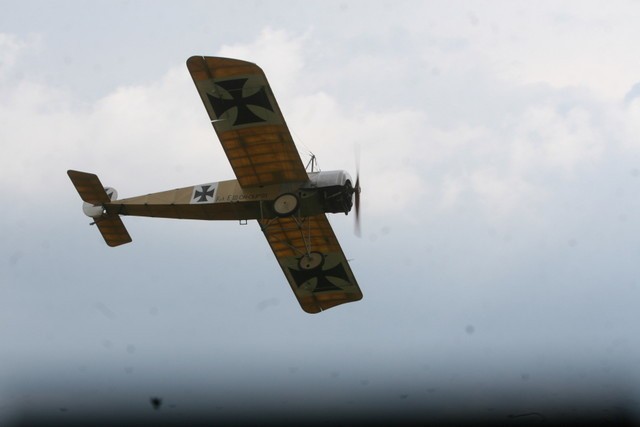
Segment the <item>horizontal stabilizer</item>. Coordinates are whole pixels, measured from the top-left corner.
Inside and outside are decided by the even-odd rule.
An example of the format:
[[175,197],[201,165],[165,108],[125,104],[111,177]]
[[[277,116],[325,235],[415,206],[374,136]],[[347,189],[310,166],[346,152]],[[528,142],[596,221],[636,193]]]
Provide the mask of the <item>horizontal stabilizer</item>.
[[100,231],[107,245],[114,247],[131,242],[132,240],[123,223],[118,215],[107,215],[96,219],[95,223]]
[[110,201],[110,199],[106,192],[97,175],[89,173],[71,170],[70,169],[67,173],[83,201],[96,205],[106,203]]
[[[111,201],[110,196],[107,192],[97,176],[97,175],[80,171],[68,170],[68,175],[85,204],[97,206],[103,206]],[[97,215],[91,214],[107,245],[114,247],[131,242],[132,240],[123,223],[119,215],[102,213],[98,210]]]

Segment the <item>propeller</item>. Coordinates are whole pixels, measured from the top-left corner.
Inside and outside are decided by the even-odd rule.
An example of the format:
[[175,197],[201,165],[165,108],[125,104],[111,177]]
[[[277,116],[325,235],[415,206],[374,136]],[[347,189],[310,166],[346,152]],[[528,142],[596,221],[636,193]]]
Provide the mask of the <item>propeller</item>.
[[361,190],[359,178],[359,170],[356,176],[356,181],[354,189],[355,203],[355,232],[356,236],[361,237],[360,216],[360,196]]
[[355,184],[353,189],[355,209],[355,226],[354,231],[357,237],[361,237],[360,216],[360,197],[361,191],[359,174],[360,164],[360,158],[359,146],[356,146],[356,179]]

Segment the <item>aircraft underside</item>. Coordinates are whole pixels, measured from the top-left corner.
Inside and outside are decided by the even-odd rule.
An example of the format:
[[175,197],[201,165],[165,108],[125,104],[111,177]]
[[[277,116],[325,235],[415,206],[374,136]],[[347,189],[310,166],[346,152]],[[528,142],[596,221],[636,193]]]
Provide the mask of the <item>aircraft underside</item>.
[[347,259],[340,246],[325,213],[349,213],[355,205],[356,228],[358,223],[360,185],[357,175],[354,183],[345,171],[314,172],[312,156],[310,172],[303,164],[297,149],[263,71],[255,64],[237,59],[195,56],[187,59],[187,67],[215,131],[237,179],[209,183],[118,200],[116,191],[103,185],[95,174],[69,170],[68,175],[83,201],[83,212],[91,218],[108,245],[114,247],[133,241],[119,216],[136,216],[206,220],[256,220],[302,309],[309,313],[316,313],[338,305],[361,300],[362,294]]

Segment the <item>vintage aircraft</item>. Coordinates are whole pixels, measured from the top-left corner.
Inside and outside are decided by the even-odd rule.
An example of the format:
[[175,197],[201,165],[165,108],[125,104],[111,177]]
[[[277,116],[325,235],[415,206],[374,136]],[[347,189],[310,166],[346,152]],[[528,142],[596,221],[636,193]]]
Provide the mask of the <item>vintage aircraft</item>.
[[114,189],[103,186],[96,175],[72,170],[67,173],[84,202],[83,210],[86,215],[92,217],[108,246],[118,246],[132,241],[119,215],[208,220],[257,220],[303,310],[309,313],[316,313],[341,304],[361,300],[362,293],[325,214],[351,211],[355,199],[356,225],[358,220],[360,190],[359,179],[354,182],[346,171],[316,171],[305,168],[263,71],[254,63],[228,58],[193,56],[187,60],[187,66],[237,179],[203,184],[119,200]]

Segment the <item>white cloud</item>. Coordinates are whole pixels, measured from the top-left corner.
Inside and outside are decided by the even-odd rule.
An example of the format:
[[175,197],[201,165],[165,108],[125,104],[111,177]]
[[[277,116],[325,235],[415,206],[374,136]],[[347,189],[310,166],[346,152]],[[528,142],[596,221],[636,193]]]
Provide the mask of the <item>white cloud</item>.
[[185,66],[167,70],[161,80],[144,85],[118,88],[92,105],[84,105],[71,98],[67,92],[34,82],[21,80],[12,87],[4,87],[0,104],[0,137],[3,153],[0,163],[3,192],[23,194],[37,193],[42,197],[41,186],[53,184],[70,185],[65,173],[67,169],[78,169],[98,173],[104,184],[116,186],[123,197],[219,179],[231,179],[232,173]]
[[[144,85],[120,88],[97,102],[91,112],[89,128],[93,135],[90,140],[83,142],[83,148],[93,150],[98,147],[99,158],[94,161],[106,166],[116,174],[125,177],[130,181],[140,180],[146,185],[155,180],[157,185],[169,185],[182,186],[198,183],[186,180],[198,178],[205,182],[218,177],[222,179],[230,178],[231,171],[186,67],[178,66],[167,71],[161,80]],[[148,188],[153,192],[164,188]]]
[[301,71],[304,65],[303,47],[309,36],[309,34],[298,36],[283,30],[276,30],[266,27],[253,42],[245,43],[238,43],[230,45],[225,45],[217,52],[218,56],[240,59],[255,63],[263,69],[270,84],[274,89],[277,98],[282,99],[294,95],[297,91]]
[[623,132],[623,140],[624,147],[633,152],[637,152],[640,151],[640,98],[635,98],[632,102],[628,103],[621,114],[622,117],[620,121]]
[[565,2],[512,2],[506,3],[484,2],[457,2],[435,6],[425,1],[413,17],[427,17],[419,26],[418,19],[411,21],[410,31],[415,35],[421,35],[428,48],[423,49],[429,62],[436,63],[443,72],[476,69],[480,66],[490,70],[493,74],[519,84],[544,83],[556,88],[571,87],[582,87],[610,99],[621,99],[631,86],[636,83],[640,74],[640,58],[632,53],[640,34],[637,18],[640,14],[640,4],[632,1],[623,1],[614,8],[603,8],[600,1],[569,1]]
[[592,166],[597,165],[603,154],[607,143],[601,129],[597,129],[592,121],[591,112],[584,108],[580,107],[573,108],[565,113],[559,113],[557,105],[529,108],[520,119],[515,134],[513,161],[518,169],[529,172],[534,168],[558,168],[567,173],[573,172],[575,168]]
[[[498,80],[512,92],[513,99],[524,103],[495,121],[486,119],[478,124],[467,123],[462,115],[454,124],[440,125],[432,120],[431,107],[413,103],[389,109],[385,105],[353,103],[314,84],[330,75],[334,81],[342,79],[341,64],[328,64],[316,69],[311,33],[300,35],[266,28],[253,42],[224,46],[218,54],[256,61],[265,70],[296,141],[304,157],[307,150],[315,152],[323,169],[345,169],[355,174],[355,147],[360,147],[364,206],[372,216],[404,215],[415,218],[415,211],[439,215],[475,202],[490,219],[499,220],[521,211],[524,206],[543,206],[548,193],[547,183],[536,176],[568,177],[587,168],[596,168],[611,144],[602,136],[617,126],[628,130],[619,132],[625,146],[632,146],[638,103],[634,101],[624,107],[595,97],[583,98],[569,91],[541,100],[518,96],[523,87]],[[59,177],[65,181],[64,171],[70,167],[98,172],[105,184],[116,186],[122,196],[232,177],[230,168],[184,65],[169,68],[161,79],[136,86],[119,86],[90,106],[80,104],[64,91],[21,79],[13,88],[4,87],[0,106],[4,155],[0,163],[5,191],[34,191],[38,184]],[[348,86],[350,77],[370,74],[371,64],[381,64],[381,59],[369,52],[361,62],[356,54],[341,85]],[[451,86],[465,75],[443,75]]]
[[0,173],[3,185],[16,191],[23,191],[28,188],[36,189],[48,181],[52,165],[59,165],[64,157],[65,148],[78,139],[83,132],[79,126],[85,116],[71,110],[68,98],[65,93],[37,83],[21,81],[14,88],[2,90],[0,104],[0,119],[3,123],[0,127],[0,139],[2,146],[3,155],[0,159]]
[[29,41],[21,39],[14,34],[0,33],[0,78],[4,77],[9,70],[13,68],[21,52],[22,51],[34,43],[34,41]]
[[[534,215],[538,210],[541,202],[545,202],[545,195],[543,190],[528,182],[520,175],[506,175],[490,169],[479,169],[474,172],[470,178],[470,185],[487,218],[494,223],[502,223],[514,214],[518,215],[519,220],[527,222],[535,221],[535,216],[531,214],[530,208],[534,207]],[[526,213],[526,218],[521,216]]]

